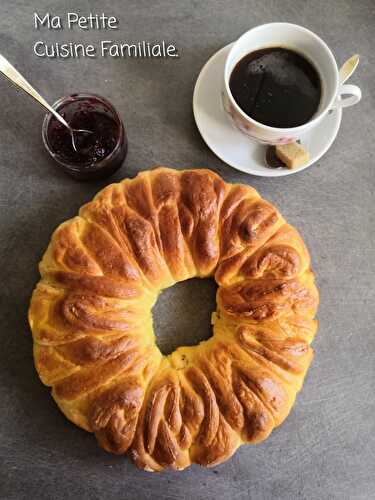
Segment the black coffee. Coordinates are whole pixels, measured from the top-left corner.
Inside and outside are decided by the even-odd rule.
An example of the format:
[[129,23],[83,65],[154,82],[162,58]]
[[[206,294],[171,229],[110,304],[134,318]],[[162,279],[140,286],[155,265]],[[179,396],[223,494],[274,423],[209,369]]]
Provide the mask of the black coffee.
[[280,47],[272,47],[258,50],[248,54],[239,61],[233,70],[229,83],[231,92],[239,107],[249,116],[260,123],[277,128],[286,128],[299,126],[308,122],[318,109],[321,97],[321,82],[319,74],[313,65],[301,55],[291,50]]

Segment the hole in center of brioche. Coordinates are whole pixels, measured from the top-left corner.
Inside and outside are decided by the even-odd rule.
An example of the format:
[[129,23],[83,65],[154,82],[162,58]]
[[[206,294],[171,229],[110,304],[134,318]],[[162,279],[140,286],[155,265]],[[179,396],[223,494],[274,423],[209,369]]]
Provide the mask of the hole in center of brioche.
[[156,342],[163,355],[169,355],[179,347],[184,346],[192,346],[197,345],[202,341],[209,339],[212,335],[211,315],[216,309],[216,295],[217,285],[213,278],[203,279],[196,278],[180,282],[169,288],[161,292],[155,305],[152,310],[154,331],[156,338]]

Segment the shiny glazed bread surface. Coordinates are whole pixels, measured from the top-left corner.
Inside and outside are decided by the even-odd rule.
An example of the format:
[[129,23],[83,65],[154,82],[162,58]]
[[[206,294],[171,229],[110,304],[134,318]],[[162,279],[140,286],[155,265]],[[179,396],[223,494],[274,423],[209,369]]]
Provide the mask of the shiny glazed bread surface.
[[[193,463],[211,467],[228,459],[242,443],[260,443],[287,417],[314,354],[310,346],[317,329],[315,317],[319,299],[310,265],[309,254],[298,232],[284,220],[276,208],[264,200],[249,186],[227,184],[211,170],[176,170],[160,167],[104,188],[92,201],[81,208],[78,216],[60,225],[55,232],[40,264],[41,279],[33,293],[28,318],[33,332],[35,364],[42,382],[52,388],[52,395],[66,417],[79,426],[95,434],[100,445],[108,451],[119,454],[128,453],[137,466],[146,470],[182,469]],[[213,276],[218,284],[217,311],[212,315],[213,337],[197,346],[179,348],[169,356],[162,356],[155,342],[151,311],[160,291],[183,279]]]

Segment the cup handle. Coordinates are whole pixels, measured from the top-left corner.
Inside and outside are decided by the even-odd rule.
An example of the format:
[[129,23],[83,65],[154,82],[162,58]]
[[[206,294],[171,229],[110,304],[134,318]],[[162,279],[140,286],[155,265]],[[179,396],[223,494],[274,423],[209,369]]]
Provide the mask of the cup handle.
[[[361,99],[362,95],[361,90],[358,86],[350,84],[343,84],[339,89],[337,98],[334,104],[333,103],[332,109],[338,109],[351,106],[357,104]],[[341,98],[342,95],[346,95],[349,97]]]

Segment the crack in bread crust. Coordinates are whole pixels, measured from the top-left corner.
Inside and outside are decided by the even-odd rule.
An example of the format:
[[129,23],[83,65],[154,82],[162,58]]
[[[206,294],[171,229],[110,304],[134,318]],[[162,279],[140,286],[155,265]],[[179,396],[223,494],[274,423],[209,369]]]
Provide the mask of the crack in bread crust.
[[[228,184],[212,171],[203,169],[179,171],[163,167],[140,173],[135,179],[108,186],[82,207],[78,216],[57,227],[40,264],[41,279],[33,293],[29,311],[29,320],[33,335],[35,365],[43,383],[52,387],[52,395],[68,419],[95,435],[100,445],[109,452],[120,454],[128,453],[137,466],[148,471],[181,470],[193,463],[211,467],[227,460],[241,444],[261,442],[288,416],[313,357],[311,344],[317,329],[315,316],[319,300],[308,251],[297,231],[285,221],[276,208],[264,200],[249,186]],[[217,293],[217,311],[213,315],[213,337],[195,347],[180,347],[167,357],[161,354],[155,342],[151,311],[161,290],[187,278],[214,276],[219,286]]]

